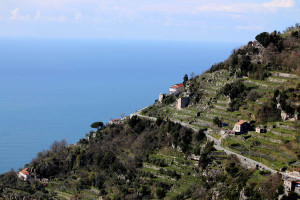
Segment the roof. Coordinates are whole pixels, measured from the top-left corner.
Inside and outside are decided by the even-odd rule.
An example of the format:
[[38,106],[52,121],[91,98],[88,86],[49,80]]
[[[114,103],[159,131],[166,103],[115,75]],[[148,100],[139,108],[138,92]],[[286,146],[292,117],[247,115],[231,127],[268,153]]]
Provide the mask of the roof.
[[235,124],[240,125],[241,125],[245,123],[248,123],[243,120],[242,120],[240,121]]
[[120,119],[114,119],[110,120],[114,122],[115,121],[120,121]]
[[27,170],[29,169],[27,168],[24,169],[20,172],[25,175],[29,175],[29,172]]
[[179,83],[181,84],[176,84],[169,88],[178,88],[183,87],[183,83]]

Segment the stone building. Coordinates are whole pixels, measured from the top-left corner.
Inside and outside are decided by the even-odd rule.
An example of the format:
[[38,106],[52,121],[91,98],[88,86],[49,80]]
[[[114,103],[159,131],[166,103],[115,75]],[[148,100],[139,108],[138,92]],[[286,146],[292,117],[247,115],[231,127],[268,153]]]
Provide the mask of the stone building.
[[177,102],[177,109],[180,110],[183,108],[187,107],[189,103],[189,98],[187,97],[182,97],[178,99]]
[[264,128],[256,127],[256,130],[255,128],[256,133],[266,133],[266,130]]
[[285,191],[291,192],[292,191],[298,193],[296,194],[300,194],[300,180],[292,179],[294,178],[283,177],[284,182],[283,185],[285,189]]
[[238,135],[240,134],[244,134],[248,132],[248,123],[246,121],[242,120],[238,122],[237,122],[234,127],[233,130],[234,133]]
[[159,99],[157,100],[161,103],[164,98],[165,98],[165,94],[159,94]]

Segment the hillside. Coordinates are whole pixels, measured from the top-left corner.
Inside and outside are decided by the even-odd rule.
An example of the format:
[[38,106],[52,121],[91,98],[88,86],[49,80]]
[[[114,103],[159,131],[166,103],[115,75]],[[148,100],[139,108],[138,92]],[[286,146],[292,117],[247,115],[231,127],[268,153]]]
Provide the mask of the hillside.
[[[190,101],[188,107],[180,110],[176,109],[176,103],[157,102],[143,111],[144,115],[159,117],[166,117],[188,123],[196,127],[207,130],[207,132],[216,138],[221,140],[223,146],[241,154],[263,163],[279,171],[283,168],[290,170],[296,167],[300,167],[299,156],[300,158],[299,139],[299,134],[300,127],[299,123],[300,103],[300,61],[300,51],[299,28],[294,28],[283,34],[277,33],[276,31],[270,34],[264,33],[259,34],[256,38],[259,41],[250,42],[238,49],[233,51],[232,55],[225,61],[212,66],[211,69],[199,76],[192,77],[186,82],[183,94],[176,98],[180,98],[183,96],[189,97]],[[248,122],[249,126],[248,134],[243,135],[219,134],[223,131],[231,130],[239,120],[244,120]],[[255,128],[265,129],[265,133],[256,133]],[[218,121],[226,124],[228,126],[220,127]],[[274,42],[264,43],[265,40]],[[277,39],[265,39],[269,37]],[[264,35],[264,39],[260,38]]]
[[[292,27],[282,34],[278,32],[259,34],[255,40],[233,51],[232,55],[225,61],[214,65],[206,72],[200,75],[185,76],[183,82],[183,90],[175,95],[164,95],[152,105],[119,122],[105,125],[101,121],[90,126],[97,129],[75,144],[67,146],[65,141],[54,142],[50,149],[39,153],[30,163],[25,165],[25,171],[31,177],[27,182],[18,178],[19,172],[11,171],[0,176],[0,199],[217,199],[298,199],[298,194],[288,191],[284,178],[288,172],[300,167],[300,139],[299,135],[300,93],[300,27]],[[232,131],[238,121],[245,125],[246,133],[235,134],[238,131]],[[179,100],[188,99],[188,104],[178,107]]]

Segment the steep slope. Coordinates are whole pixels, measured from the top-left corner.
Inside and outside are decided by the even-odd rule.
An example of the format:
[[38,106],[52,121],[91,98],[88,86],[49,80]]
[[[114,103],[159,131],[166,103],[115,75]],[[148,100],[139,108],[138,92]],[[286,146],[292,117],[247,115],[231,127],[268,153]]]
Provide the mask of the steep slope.
[[[40,152],[32,162],[26,165],[32,179],[24,181],[17,177],[18,173],[13,171],[0,175],[0,199],[250,199],[298,199],[297,194],[285,192],[281,174],[275,174],[261,168],[250,166],[236,156],[226,154],[226,149],[264,164],[277,171],[291,170],[295,167],[300,167],[299,125],[300,101],[300,61],[300,49],[299,28],[292,28],[283,34],[277,32],[259,34],[255,40],[234,51],[228,59],[211,67],[207,72],[184,81],[184,92],[178,96],[166,95],[164,99],[135,114],[129,119],[123,120],[121,124],[104,125],[100,123],[94,123],[97,131],[93,131],[84,139],[73,145],[67,146],[64,141],[53,143],[50,150]],[[248,133],[239,135],[229,134],[239,119],[248,122]],[[176,100],[184,96],[189,98],[189,106],[180,110],[176,106]],[[261,134],[254,131],[257,127],[267,130]],[[221,151],[214,148],[214,145],[226,148]],[[141,113],[144,117],[137,117]]]
[[[300,78],[299,74],[300,64],[300,49],[299,28],[291,28],[287,33],[281,34],[277,32],[260,34],[256,37],[257,41],[250,42],[238,49],[233,51],[233,54],[225,61],[212,66],[211,69],[199,76],[192,77],[186,82],[185,92],[176,98],[184,96],[189,97],[190,102],[188,107],[180,110],[177,109],[176,102],[170,104],[163,102],[157,102],[143,111],[142,113],[147,116],[166,117],[188,123],[199,128],[207,129],[210,134],[216,138],[221,140],[223,146],[241,154],[263,163],[279,171],[283,168],[291,170],[295,167],[300,167],[299,157],[300,153],[299,145],[299,133],[300,127],[299,123],[300,103]],[[221,134],[225,132],[229,132],[239,120],[244,120],[248,122],[249,126],[249,130],[247,135],[243,135]],[[265,133],[256,133],[255,128],[265,129]],[[220,127],[220,122],[224,123],[228,126]]]

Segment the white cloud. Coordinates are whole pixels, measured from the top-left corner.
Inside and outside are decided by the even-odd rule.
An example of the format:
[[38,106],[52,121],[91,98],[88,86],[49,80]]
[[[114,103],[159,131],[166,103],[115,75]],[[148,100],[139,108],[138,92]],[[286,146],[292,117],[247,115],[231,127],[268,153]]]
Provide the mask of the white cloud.
[[203,11],[212,12],[216,12],[237,13],[249,13],[258,12],[262,11],[266,9],[274,10],[274,8],[289,8],[295,6],[295,0],[275,0],[265,3],[249,3],[245,2],[241,3],[230,3],[232,4],[225,3],[227,4],[222,3],[206,4],[199,6],[195,8],[196,12]]
[[63,15],[60,15],[57,19],[58,22],[66,22],[68,20],[67,16]]
[[11,13],[11,20],[16,20],[18,18],[18,14],[19,8],[14,9]]
[[286,8],[293,7],[295,4],[295,0],[273,0],[273,1],[265,3],[263,3],[263,7],[270,8]]
[[82,14],[80,13],[75,13],[75,19],[76,21],[80,21],[82,17]]
[[263,30],[263,27],[258,25],[245,25],[247,26],[243,25],[239,25],[239,26],[234,27],[239,30],[250,30],[254,31]]
[[68,20],[67,16],[63,15],[61,15],[57,17],[51,17],[47,18],[50,20],[48,21],[59,22],[67,22]]
[[20,15],[19,12],[19,8],[15,8],[11,13],[11,15],[10,19],[13,20],[28,20],[30,19],[30,15],[27,15],[23,16],[25,15]]
[[39,20],[41,17],[40,13],[42,12],[38,11],[37,11],[35,16],[34,19],[35,20]]
[[214,29],[224,29],[225,27],[221,25],[216,25],[211,27]]

